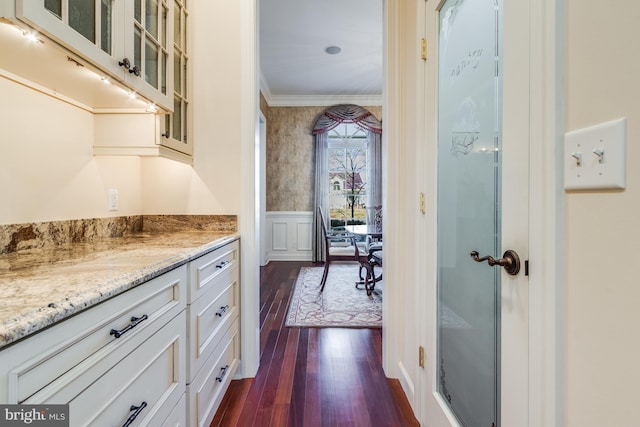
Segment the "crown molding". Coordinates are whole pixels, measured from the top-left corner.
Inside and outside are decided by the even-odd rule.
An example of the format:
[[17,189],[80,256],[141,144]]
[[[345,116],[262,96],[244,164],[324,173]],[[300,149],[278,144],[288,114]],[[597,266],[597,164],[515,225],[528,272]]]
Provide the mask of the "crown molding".
[[[269,93],[269,96],[263,89],[263,95],[267,103],[271,107],[300,106],[329,106],[343,104],[354,104],[362,106],[383,106],[383,99],[382,95],[274,95]],[[260,85],[264,88],[265,86]]]
[[263,73],[260,71],[259,75],[260,81],[259,83],[260,87],[260,91],[264,97],[267,102],[268,105],[270,105],[269,101],[272,97],[272,95]]

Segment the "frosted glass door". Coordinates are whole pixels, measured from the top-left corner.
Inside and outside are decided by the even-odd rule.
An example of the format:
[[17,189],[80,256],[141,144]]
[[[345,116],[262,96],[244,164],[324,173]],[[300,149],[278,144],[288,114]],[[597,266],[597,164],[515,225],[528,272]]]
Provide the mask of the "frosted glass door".
[[491,427],[499,425],[500,376],[500,269],[474,262],[470,255],[471,250],[495,257],[501,255],[501,73],[500,68],[501,2],[494,0],[446,0],[440,12],[438,122],[438,341],[439,372],[438,392],[463,426]]

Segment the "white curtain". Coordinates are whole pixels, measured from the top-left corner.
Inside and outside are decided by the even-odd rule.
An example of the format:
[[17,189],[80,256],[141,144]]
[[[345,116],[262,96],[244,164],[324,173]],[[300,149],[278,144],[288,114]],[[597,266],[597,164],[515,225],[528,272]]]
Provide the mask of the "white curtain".
[[366,221],[370,224],[377,222],[375,218],[380,215],[382,207],[382,135],[373,131],[369,131],[367,137],[368,146],[367,147],[367,183],[368,187],[367,192],[368,207],[367,212],[368,216]]
[[328,211],[328,180],[328,133],[324,132],[315,135],[315,191],[314,202],[313,225],[313,259],[315,262],[324,261],[324,241],[322,233],[322,225],[318,213],[319,208],[325,215],[325,219]]

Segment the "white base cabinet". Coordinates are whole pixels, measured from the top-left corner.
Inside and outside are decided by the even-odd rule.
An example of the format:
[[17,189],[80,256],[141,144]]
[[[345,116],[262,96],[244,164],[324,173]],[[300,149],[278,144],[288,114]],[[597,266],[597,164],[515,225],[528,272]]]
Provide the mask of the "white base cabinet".
[[119,426],[134,418],[132,426],[209,426],[239,363],[240,348],[239,327],[239,243],[235,241],[108,300],[0,351],[0,403],[45,404],[69,404],[70,426]]
[[239,294],[239,243],[235,241],[192,261],[189,266],[190,272],[187,313],[189,320],[187,335],[189,357],[187,367],[187,386],[188,422],[190,426],[208,426],[211,422],[222,398],[238,367],[240,346],[238,320],[240,307]]

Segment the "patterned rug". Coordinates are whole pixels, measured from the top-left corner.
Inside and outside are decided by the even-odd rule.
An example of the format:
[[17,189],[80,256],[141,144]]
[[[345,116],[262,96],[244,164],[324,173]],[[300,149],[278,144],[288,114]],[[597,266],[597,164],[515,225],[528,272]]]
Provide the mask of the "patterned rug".
[[331,263],[324,291],[320,293],[320,282],[322,275],[323,267],[302,267],[297,279],[286,320],[286,327],[328,327],[377,328],[382,326],[382,282],[377,282],[373,294],[369,297],[364,289],[355,289],[355,282],[358,278],[359,265],[354,263]]

